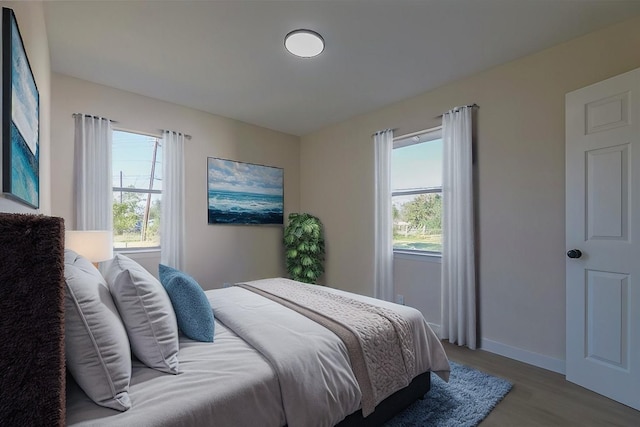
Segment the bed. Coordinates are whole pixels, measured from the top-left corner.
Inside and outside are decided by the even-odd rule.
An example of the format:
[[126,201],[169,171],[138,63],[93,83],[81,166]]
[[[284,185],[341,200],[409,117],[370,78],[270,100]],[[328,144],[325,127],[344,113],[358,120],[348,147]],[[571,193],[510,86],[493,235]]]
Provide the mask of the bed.
[[[150,368],[133,357],[129,389],[130,409],[119,411],[95,404],[70,375],[66,375],[66,395],[61,399],[63,424],[71,426],[275,426],[367,426],[380,425],[428,391],[431,371],[447,380],[449,369],[447,358],[439,341],[418,310],[334,289],[298,283],[280,277],[238,284],[228,288],[206,291],[205,295],[215,315],[215,334],[213,343],[194,341],[180,334],[179,347],[180,374],[173,375]],[[319,320],[316,304],[323,306],[325,299],[333,299],[395,318],[403,327],[404,339],[394,323],[385,333],[382,327],[365,318],[347,327],[356,338],[358,333],[369,335],[370,343],[355,347],[336,326],[325,324],[341,317],[340,312],[357,312],[338,304]],[[401,337],[396,350],[380,350],[393,334]],[[407,361],[401,371],[392,361],[401,359]],[[362,375],[369,375],[368,382],[363,382]],[[355,356],[358,347],[363,354]]]

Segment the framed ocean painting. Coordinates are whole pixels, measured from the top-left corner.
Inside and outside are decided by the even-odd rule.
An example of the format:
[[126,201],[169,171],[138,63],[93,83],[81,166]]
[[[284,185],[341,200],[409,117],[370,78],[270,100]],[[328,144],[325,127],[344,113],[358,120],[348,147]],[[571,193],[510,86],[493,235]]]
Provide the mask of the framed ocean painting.
[[35,80],[24,47],[15,16],[11,9],[2,8],[2,85],[3,89],[2,100],[2,191],[7,196],[34,208],[39,208],[39,95]]
[[207,158],[208,209],[208,224],[252,224],[265,225],[269,224],[282,225],[284,210],[284,170],[280,168],[241,162],[211,157]]

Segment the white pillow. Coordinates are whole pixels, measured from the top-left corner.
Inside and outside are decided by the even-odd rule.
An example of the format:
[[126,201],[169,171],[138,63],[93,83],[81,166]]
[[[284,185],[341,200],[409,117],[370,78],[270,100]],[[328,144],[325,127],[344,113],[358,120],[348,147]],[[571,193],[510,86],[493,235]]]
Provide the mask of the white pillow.
[[89,261],[70,250],[65,250],[65,280],[67,288],[65,299],[65,341],[66,365],[78,384],[93,401],[99,405],[125,412],[131,406],[128,392],[131,374],[131,352],[126,332],[113,301],[107,285],[97,269]]
[[169,296],[159,281],[145,269],[133,260],[121,254],[116,254],[113,260],[106,264],[103,271],[112,296],[118,308],[128,334],[133,353],[148,367],[167,373],[175,374],[179,373],[179,363],[178,359],[179,343],[177,320]]

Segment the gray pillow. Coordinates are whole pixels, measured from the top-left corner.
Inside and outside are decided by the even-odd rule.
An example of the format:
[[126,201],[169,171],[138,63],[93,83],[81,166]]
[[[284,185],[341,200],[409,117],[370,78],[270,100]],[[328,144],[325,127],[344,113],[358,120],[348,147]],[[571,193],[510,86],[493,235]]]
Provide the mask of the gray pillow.
[[164,372],[174,374],[179,373],[179,363],[178,359],[179,343],[177,320],[169,296],[159,281],[145,269],[136,262],[121,254],[116,254],[113,260],[105,265],[103,272],[111,293],[127,331],[133,352],[146,366]]
[[66,365],[78,384],[93,401],[99,405],[125,412],[131,406],[128,390],[131,376],[131,353],[127,335],[106,283],[96,268],[86,259],[67,249],[65,253],[65,280],[67,288],[65,299],[65,341]]

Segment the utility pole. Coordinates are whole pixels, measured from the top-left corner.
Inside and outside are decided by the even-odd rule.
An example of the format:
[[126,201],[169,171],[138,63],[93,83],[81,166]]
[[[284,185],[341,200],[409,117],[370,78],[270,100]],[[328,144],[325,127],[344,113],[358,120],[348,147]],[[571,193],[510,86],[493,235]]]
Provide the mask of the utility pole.
[[[147,228],[148,224],[150,207],[151,199],[151,192],[147,193],[147,198],[144,213],[144,218],[142,226],[142,242],[146,241]],[[158,140],[159,139],[155,138],[154,149],[152,159],[151,176],[150,174],[149,190],[152,190],[154,181],[155,173],[156,158],[157,154],[158,146]]]

